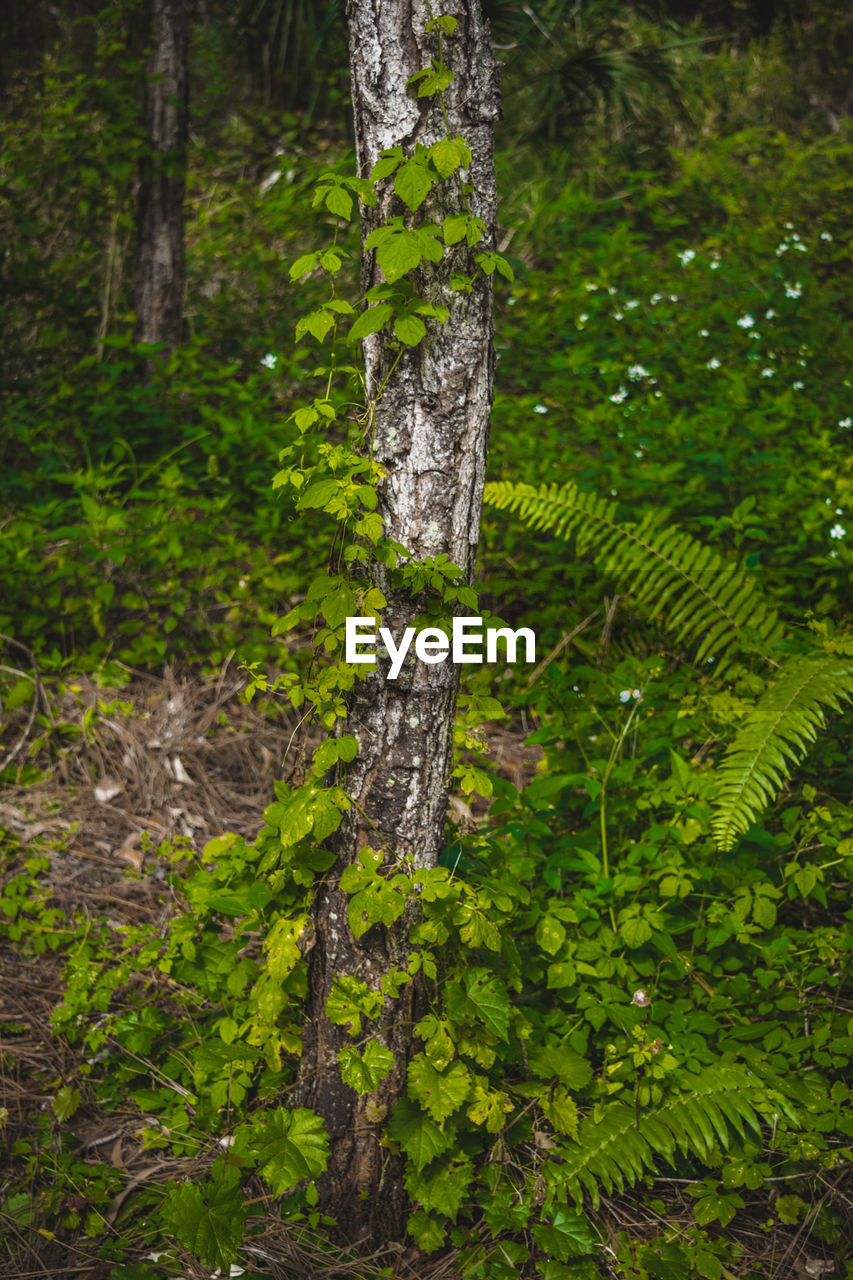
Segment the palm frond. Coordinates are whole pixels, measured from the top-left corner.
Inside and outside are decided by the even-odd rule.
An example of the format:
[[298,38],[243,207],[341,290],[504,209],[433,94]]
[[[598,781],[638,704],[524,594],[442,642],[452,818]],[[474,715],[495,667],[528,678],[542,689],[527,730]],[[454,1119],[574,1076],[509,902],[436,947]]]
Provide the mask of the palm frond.
[[761,1114],[782,1114],[794,1118],[789,1102],[781,1094],[767,1089],[756,1077],[737,1065],[714,1066],[695,1076],[690,1089],[639,1113],[624,1103],[612,1102],[598,1121],[589,1116],[580,1125],[577,1145],[564,1150],[559,1174],[579,1208],[585,1191],[597,1209],[602,1188],[608,1196],[638,1181],[649,1170],[658,1168],[661,1157],[672,1165],[679,1152],[706,1160],[713,1159],[714,1148],[728,1149],[733,1131],[743,1138],[747,1130],[759,1131]]
[[822,652],[816,654],[798,655],[788,660],[772,685],[764,694],[740,729],[718,768],[720,787],[713,824],[714,837],[719,848],[727,852],[780,790],[825,724],[824,708],[839,712],[843,703],[853,700],[853,657]]
[[663,514],[654,511],[638,522],[622,522],[616,518],[617,504],[580,489],[574,484],[534,486],[495,481],[486,486],[485,502],[498,509],[516,511],[532,529],[553,531],[557,537],[574,540],[579,553],[587,555],[617,581],[641,609],[667,627],[678,643],[697,644],[694,662],[716,661],[718,673],[736,650],[766,652],[782,634],[781,622],[752,579],[708,547],[676,527],[663,524]]

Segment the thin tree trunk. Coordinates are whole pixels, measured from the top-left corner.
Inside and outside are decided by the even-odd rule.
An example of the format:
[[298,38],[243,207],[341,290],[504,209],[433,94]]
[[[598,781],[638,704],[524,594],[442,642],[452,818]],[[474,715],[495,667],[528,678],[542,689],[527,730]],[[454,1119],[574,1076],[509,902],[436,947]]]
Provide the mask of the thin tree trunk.
[[170,351],[180,342],[182,334],[184,279],[184,206],[188,120],[187,29],[187,0],[151,0],[152,49],[147,70],[146,101],[147,150],[140,167],[136,292],[136,340],[148,343],[163,343]]
[[[409,657],[396,682],[386,680],[388,665],[380,658],[370,679],[358,682],[346,726],[359,740],[359,755],[347,772],[346,788],[357,803],[335,837],[338,858],[315,903],[316,942],[311,953],[306,1022],[297,1101],[321,1114],[330,1132],[332,1156],[320,1189],[322,1202],[353,1241],[368,1236],[378,1242],[402,1238],[408,1209],[400,1160],[380,1144],[384,1119],[404,1090],[420,1003],[418,983],[409,984],[397,1000],[386,999],[383,1014],[365,1029],[393,1050],[397,1065],[375,1093],[363,1099],[341,1082],[336,1054],[350,1040],[344,1029],[329,1022],[322,1011],[336,976],[353,975],[376,989],[391,966],[408,967],[410,916],[392,927],[374,926],[357,942],[347,924],[348,896],[337,886],[341,873],[365,844],[384,852],[387,865],[404,856],[420,867],[435,866],[442,846],[459,669],[451,663],[415,666]],[[493,384],[492,281],[481,274],[469,295],[449,291],[449,262],[421,271],[415,286],[420,295],[451,310],[447,324],[434,324],[419,347],[405,350],[375,413],[375,455],[388,471],[379,496],[386,532],[421,559],[444,553],[472,579],[475,566]],[[366,177],[383,149],[401,143],[408,154],[417,140],[427,145],[446,134],[440,106],[406,92],[406,79],[429,64],[436,42],[423,31],[430,16],[425,0],[348,0],[353,101],[359,172]],[[477,249],[494,248],[496,223],[492,125],[499,114],[498,77],[479,0],[443,0],[441,11],[459,19],[459,28],[444,44],[444,56],[456,79],[444,96],[451,133],[465,138],[474,156],[465,178],[473,184],[472,211],[486,222],[487,238]],[[399,637],[422,611],[423,602],[390,588],[386,569],[373,574],[389,601],[382,620]],[[379,387],[396,353],[381,335],[364,342],[368,388]],[[422,213],[435,221],[464,207],[456,181],[436,187]],[[378,208],[363,211],[362,236],[403,209],[387,183]],[[363,254],[363,282],[366,289],[382,280],[372,252]],[[453,266],[474,272],[473,254],[464,250]]]

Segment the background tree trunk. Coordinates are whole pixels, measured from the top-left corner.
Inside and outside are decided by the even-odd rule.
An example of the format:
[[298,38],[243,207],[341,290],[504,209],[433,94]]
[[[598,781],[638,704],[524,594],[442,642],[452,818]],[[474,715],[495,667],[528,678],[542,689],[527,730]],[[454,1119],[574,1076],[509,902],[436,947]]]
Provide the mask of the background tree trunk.
[[[375,926],[356,942],[347,924],[348,896],[337,887],[340,874],[366,843],[385,852],[387,864],[404,855],[422,867],[435,865],[442,847],[459,668],[450,663],[426,666],[409,657],[397,681],[386,681],[387,665],[381,655],[370,679],[358,682],[346,728],[359,739],[359,755],[347,772],[346,787],[370,822],[354,807],[335,838],[338,860],[318,896],[298,1100],[325,1118],[333,1152],[321,1189],[322,1201],[351,1238],[398,1239],[404,1235],[407,1205],[400,1160],[379,1144],[385,1116],[403,1091],[419,1002],[418,984],[409,984],[397,1000],[386,999],[384,1011],[368,1030],[394,1051],[397,1065],[375,1094],[363,1099],[341,1082],[336,1053],[350,1038],[322,1012],[336,975],[351,974],[378,990],[383,974],[395,965],[406,968],[411,920],[404,917],[393,927]],[[428,335],[417,348],[405,350],[376,413],[375,455],[388,471],[379,494],[387,532],[421,559],[444,553],[472,579],[475,564],[493,387],[492,281],[481,273],[470,295],[448,290],[449,266],[443,263],[420,272],[414,286],[422,296],[451,310],[447,324],[430,323]],[[439,104],[406,92],[406,81],[437,53],[436,40],[423,32],[430,15],[424,0],[350,0],[348,7],[353,102],[359,173],[367,177],[381,150],[401,143],[408,154],[417,140],[427,145],[446,134]],[[444,56],[456,79],[444,96],[451,133],[465,138],[474,153],[466,178],[476,187],[471,209],[487,224],[487,238],[479,249],[495,247],[496,199],[493,165],[493,124],[500,112],[497,73],[479,0],[448,0],[440,9],[460,20],[454,36],[444,41]],[[422,610],[422,603],[390,587],[386,569],[373,575],[389,601],[382,620],[398,637]],[[364,343],[368,388],[378,388],[396,353],[396,345],[376,334]],[[421,212],[434,221],[463,208],[458,181],[441,182]],[[377,209],[363,210],[362,235],[404,209],[387,184]],[[381,281],[372,251],[363,255],[364,288]]]
[[136,341],[165,344],[171,350],[182,340],[184,278],[184,206],[188,120],[187,29],[187,0],[151,0],[151,28],[152,48],[147,69],[146,100],[147,149],[140,167],[136,291]]

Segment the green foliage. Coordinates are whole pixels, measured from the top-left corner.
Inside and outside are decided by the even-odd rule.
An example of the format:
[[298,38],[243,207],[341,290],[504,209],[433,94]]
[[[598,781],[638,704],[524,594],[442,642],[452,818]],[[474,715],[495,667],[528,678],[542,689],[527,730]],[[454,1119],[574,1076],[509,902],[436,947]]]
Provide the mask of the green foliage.
[[715,834],[722,851],[730,850],[738,836],[746,831],[770,799],[777,794],[820,730],[826,727],[824,707],[840,712],[843,702],[853,700],[853,661],[832,652],[794,657],[789,659],[739,729],[719,767],[720,790],[715,818]]
[[[587,30],[534,55],[563,78],[530,82],[523,50],[508,69],[544,130],[565,131],[578,83],[625,127],[614,143],[634,168],[598,166],[589,130],[581,177],[556,152],[503,154],[506,259],[480,249],[484,229],[463,200],[464,138],[384,152],[369,180],[353,177],[336,141],[285,118],[275,139],[238,104],[203,133],[191,160],[188,313],[195,339],[166,364],[129,342],[128,166],[137,150],[130,58],[123,77],[100,74],[117,52],[118,8],[98,28],[94,81],[64,63],[4,125],[5,278],[11,303],[4,397],[0,631],[23,639],[47,663],[155,665],[180,655],[217,666],[236,644],[258,690],[316,718],[330,736],[315,746],[303,779],[279,784],[256,841],[220,836],[198,857],[167,847],[169,911],[159,926],[116,931],[96,920],[66,921],[39,880],[49,865],[39,850],[14,863],[0,896],[6,938],[36,956],[67,948],[65,996],[53,1019],[86,1065],[42,1087],[48,1103],[10,1147],[1,1208],[8,1243],[76,1232],[121,1279],[152,1280],[187,1270],[185,1251],[222,1272],[259,1256],[244,1251],[273,1197],[289,1229],[329,1229],[316,1205],[329,1143],[317,1116],[285,1103],[299,1060],[314,893],[334,860],[325,843],[349,810],[346,777],[357,744],[342,722],[355,675],[338,660],[347,615],[380,616],[387,599],[365,576],[375,559],[395,570],[395,587],[422,594],[431,622],[478,597],[446,559],[417,562],[385,539],[374,492],[381,475],[363,453],[372,411],[357,372],[358,341],[377,333],[395,354],[424,340],[447,316],[419,295],[410,274],[441,266],[461,294],[495,272],[514,283],[496,325],[501,380],[493,436],[494,511],[521,510],[529,524],[491,520],[481,593],[532,617],[552,653],[526,691],[508,679],[498,692],[524,717],[540,760],[519,790],[493,771],[481,722],[502,715],[492,689],[473,681],[460,698],[454,779],[489,803],[449,832],[441,867],[420,870],[366,847],[341,879],[353,938],[394,925],[416,903],[408,949],[377,990],[346,975],[335,982],[325,1012],[351,1039],[338,1058],[342,1081],[367,1101],[397,1067],[407,1091],[387,1117],[383,1141],[406,1158],[412,1240],[426,1253],[450,1246],[469,1280],[597,1276],[605,1237],[626,1280],[744,1272],[734,1233],[751,1211],[844,1250],[838,1210],[826,1200],[850,1146],[850,883],[853,861],[849,755],[823,723],[828,710],[847,734],[851,469],[845,353],[849,131],[804,140],[765,125],[760,76],[728,54],[694,65],[685,95],[694,112],[727,114],[745,86],[743,115],[697,147],[676,148],[652,169],[665,130],[647,86],[671,88],[671,48],[637,16],[592,15]],[[137,1187],[114,1220],[122,1173],[81,1157],[69,1130],[89,1105],[136,1114],[146,1147],[192,1165],[192,1179]],[[388,183],[404,210],[372,239],[385,280],[361,298],[349,278],[357,203],[372,201],[374,183]],[[610,1210],[626,1188],[659,1220],[668,1216],[657,1177],[686,1183],[696,1220],[638,1241]],[[412,981],[422,990],[412,1060],[397,1064],[374,1022]],[[315,40],[334,6],[265,5],[241,19],[273,53],[300,13]],[[433,14],[434,58],[410,87],[422,99],[447,87],[442,45],[455,20]],[[805,599],[839,625],[812,622],[814,652],[779,619],[799,618]],[[276,637],[313,629],[313,667],[266,636],[274,616]],[[10,674],[3,715],[31,705],[33,681]],[[418,221],[447,182],[461,209],[439,221]],[[167,1238],[158,1263],[122,1263],[149,1250],[152,1221]],[[96,154],[69,184],[67,158],[94,139]],[[608,600],[597,638],[603,572],[629,604]],[[282,354],[282,326],[296,313],[299,346]],[[196,59],[226,58],[210,29]],[[493,6],[528,31],[533,21],[516,6]],[[552,5],[545,25],[557,36],[566,7]],[[273,496],[258,496],[277,459]]]
[[694,663],[718,661],[718,673],[737,648],[769,648],[780,638],[782,629],[777,615],[748,577],[709,548],[671,525],[663,527],[660,513],[653,511],[634,524],[616,520],[617,505],[595,495],[582,493],[576,485],[532,487],[496,482],[488,486],[483,499],[500,510],[515,510],[537,531],[554,531],[559,538],[574,538],[580,554],[588,554],[645,611],[660,619],[678,642],[696,646]]

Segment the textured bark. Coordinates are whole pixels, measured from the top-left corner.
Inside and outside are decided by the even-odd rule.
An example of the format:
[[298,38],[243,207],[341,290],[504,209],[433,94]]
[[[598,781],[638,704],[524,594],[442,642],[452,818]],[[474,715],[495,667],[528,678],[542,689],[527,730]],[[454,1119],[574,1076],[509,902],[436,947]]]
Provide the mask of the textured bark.
[[[449,661],[438,665],[416,664],[410,654],[397,681],[386,681],[388,665],[381,655],[371,677],[358,683],[346,726],[359,740],[359,755],[347,772],[346,787],[370,822],[354,807],[336,837],[337,861],[318,896],[298,1100],[325,1118],[333,1151],[320,1196],[352,1241],[369,1236],[374,1243],[403,1238],[407,1206],[400,1160],[380,1144],[384,1118],[402,1092],[421,997],[417,984],[410,984],[368,1029],[394,1051],[398,1066],[367,1100],[341,1083],[336,1056],[349,1037],[322,1013],[336,975],[353,974],[376,990],[391,965],[407,966],[411,917],[390,928],[375,926],[356,942],[347,924],[347,896],[336,886],[342,870],[365,844],[425,866],[435,866],[442,846],[459,669]],[[428,337],[416,348],[406,351],[377,406],[374,453],[388,471],[379,493],[386,532],[421,559],[444,553],[472,579],[475,566],[493,384],[492,281],[481,276],[468,296],[448,290],[449,262],[420,271],[414,285],[421,295],[450,309],[450,320],[442,326],[430,321]],[[406,79],[428,64],[437,44],[423,32],[430,15],[424,0],[349,0],[347,8],[356,142],[360,175],[367,176],[383,148],[401,143],[408,155],[417,140],[427,145],[446,134],[439,105],[406,91]],[[493,124],[499,114],[498,77],[479,0],[444,0],[439,10],[460,20],[454,36],[444,40],[444,57],[457,78],[444,96],[451,132],[466,139],[474,155],[465,178],[476,186],[471,206],[489,230],[479,249],[495,247],[496,203],[493,163]],[[374,576],[389,601],[382,620],[398,637],[422,610],[422,603],[391,589],[384,570]],[[418,214],[436,221],[463,208],[457,181],[442,182]],[[379,334],[364,343],[369,389],[379,387],[395,354]],[[388,184],[377,209],[363,210],[362,234],[404,210]],[[363,254],[364,288],[381,281],[372,252]],[[462,249],[454,259],[454,270],[474,271],[473,252]]]
[[188,118],[187,35],[187,0],[150,0],[152,47],[147,70],[146,101],[147,149],[140,167],[136,293],[136,340],[151,343],[164,343],[171,351],[180,341],[182,333],[184,281],[184,206]]

